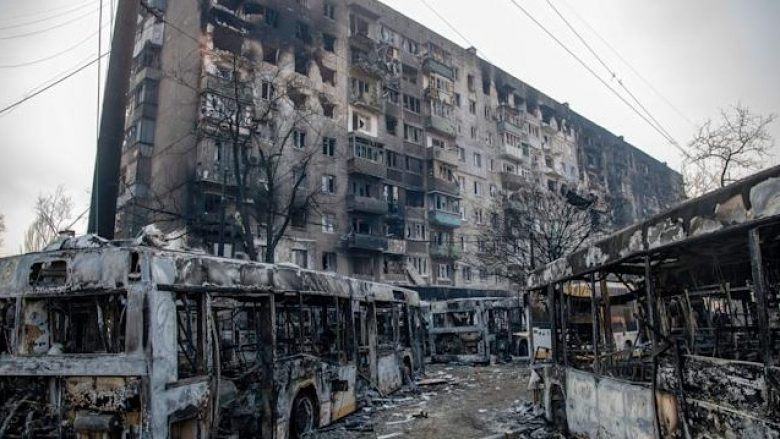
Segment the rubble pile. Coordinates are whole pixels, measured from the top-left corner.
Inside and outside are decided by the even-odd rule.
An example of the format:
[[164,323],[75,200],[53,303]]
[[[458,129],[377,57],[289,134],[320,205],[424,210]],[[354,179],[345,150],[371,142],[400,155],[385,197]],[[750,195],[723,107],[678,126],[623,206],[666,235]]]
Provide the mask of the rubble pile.
[[554,426],[547,423],[544,417],[544,409],[540,405],[527,401],[514,400],[511,408],[499,412],[489,421],[494,427],[496,435],[487,437],[482,439],[516,438],[519,439],[557,439],[566,437]]
[[527,388],[528,370],[515,364],[490,367],[476,367],[456,365],[429,365],[427,375],[391,395],[382,395],[373,390],[363,392],[359,411],[343,421],[313,433],[308,437],[320,439],[334,439],[338,438],[357,439],[425,438],[429,437],[493,439],[511,438],[556,439],[564,437],[545,421],[543,408],[531,403]]

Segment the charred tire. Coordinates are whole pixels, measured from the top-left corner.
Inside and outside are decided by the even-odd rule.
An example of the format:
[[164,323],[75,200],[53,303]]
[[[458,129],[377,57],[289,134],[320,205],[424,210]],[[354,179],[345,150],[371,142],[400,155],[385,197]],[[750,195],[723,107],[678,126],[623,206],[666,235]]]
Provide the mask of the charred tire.
[[309,433],[316,429],[318,414],[317,406],[310,392],[303,391],[297,395],[293,403],[289,420],[289,439],[296,439],[304,437]]

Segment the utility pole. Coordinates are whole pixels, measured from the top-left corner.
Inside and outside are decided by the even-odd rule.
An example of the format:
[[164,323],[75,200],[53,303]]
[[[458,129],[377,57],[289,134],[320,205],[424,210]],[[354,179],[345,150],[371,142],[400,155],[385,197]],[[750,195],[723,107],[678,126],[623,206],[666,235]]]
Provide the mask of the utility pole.
[[88,229],[88,233],[94,233],[111,240],[114,234],[121,154],[124,134],[126,98],[128,91],[134,44],[139,1],[135,0],[118,1],[115,23],[115,30],[111,46],[111,53],[105,88],[95,162]]

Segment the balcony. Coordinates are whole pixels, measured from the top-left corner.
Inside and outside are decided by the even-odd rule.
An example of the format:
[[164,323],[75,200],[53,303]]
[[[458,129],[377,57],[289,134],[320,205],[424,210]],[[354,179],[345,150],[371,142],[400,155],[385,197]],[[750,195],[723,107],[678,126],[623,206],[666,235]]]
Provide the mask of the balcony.
[[373,214],[383,215],[388,213],[388,204],[386,201],[376,198],[366,197],[349,194],[346,199],[347,205],[347,210],[351,212],[361,212]]
[[372,92],[364,92],[362,93],[354,91],[350,91],[350,104],[356,107],[367,109],[367,110],[377,112],[381,111],[381,106],[379,97],[378,93]]
[[406,240],[402,239],[391,238],[387,240],[387,248],[385,249],[385,253],[390,254],[398,255],[402,255],[406,254]]
[[448,119],[440,116],[435,115],[431,115],[425,118],[425,128],[432,131],[435,131],[443,135],[451,137],[457,137],[457,129],[454,123]]
[[452,67],[445,64],[439,61],[432,57],[427,57],[423,62],[423,70],[426,72],[430,72],[435,73],[448,79],[454,82],[454,70]]
[[[235,81],[218,77],[211,75],[206,75],[206,89],[222,96],[233,99],[238,95],[238,99],[244,101],[253,101],[253,91],[251,86],[240,82],[236,83]],[[236,90],[236,86],[238,86],[238,90]]]
[[445,227],[456,228],[461,226],[461,218],[460,213],[451,212],[435,209],[429,210],[429,219],[431,223],[441,226]]
[[439,192],[454,195],[459,195],[459,188],[457,182],[429,176],[427,180],[427,192]]
[[458,150],[453,148],[449,148],[429,147],[427,150],[427,160],[435,160],[444,163],[456,166],[460,165],[460,160]]
[[520,175],[504,171],[503,171],[498,174],[500,174],[500,178],[502,185],[505,190],[516,191],[521,189],[527,186],[528,182],[526,178]]
[[387,168],[383,163],[371,161],[360,157],[353,157],[348,160],[347,169],[349,173],[360,174],[383,179],[386,178],[387,172]]
[[461,248],[453,244],[432,244],[431,246],[430,253],[432,258],[453,260],[461,258],[462,252]]
[[349,249],[363,250],[381,252],[386,250],[388,245],[387,238],[383,237],[364,234],[348,234],[343,237],[342,240],[344,246]]
[[497,127],[499,134],[504,132],[508,132],[520,138],[522,142],[528,142],[528,134],[523,129],[523,128],[508,120],[499,120],[497,123]]

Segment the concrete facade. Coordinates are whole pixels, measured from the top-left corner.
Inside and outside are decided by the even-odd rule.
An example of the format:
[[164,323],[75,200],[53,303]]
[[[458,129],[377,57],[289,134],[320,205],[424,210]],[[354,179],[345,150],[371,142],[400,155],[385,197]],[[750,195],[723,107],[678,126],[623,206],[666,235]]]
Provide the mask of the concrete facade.
[[[466,264],[464,256],[476,250],[478,232],[489,223],[489,210],[499,198],[526,185],[595,197],[616,226],[626,225],[672,205],[683,197],[681,176],[610,132],[480,58],[474,49],[463,48],[375,0],[268,0],[260,1],[214,0],[195,2],[156,0],[148,3],[159,12],[145,12],[139,23],[121,174],[117,229],[119,237],[135,235],[145,223],[156,222],[169,229],[183,229],[199,245],[214,252],[222,209],[226,205],[228,251],[234,255],[241,250],[235,214],[221,198],[231,199],[225,153],[210,134],[215,122],[208,117],[214,106],[228,105],[230,99],[220,92],[223,67],[236,53],[256,80],[246,99],[250,108],[263,106],[265,77],[305,85],[307,103],[317,114],[309,122],[307,141],[318,149],[324,138],[332,139],[332,151],[314,156],[307,184],[315,191],[327,176],[335,177],[332,193],[323,194],[319,210],[291,227],[276,252],[276,260],[388,283],[506,289],[505,282]],[[289,151],[290,164],[301,159]]]

